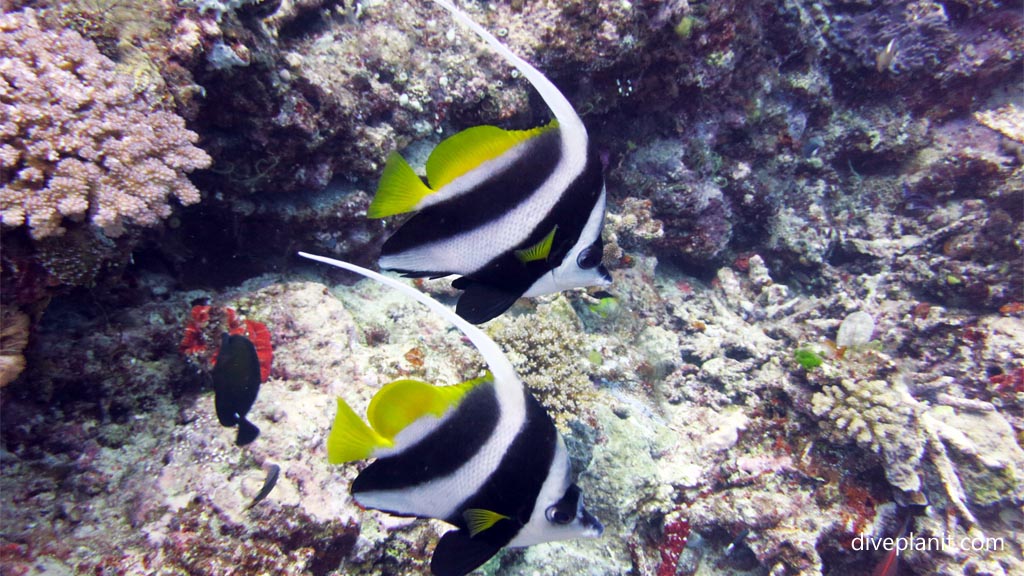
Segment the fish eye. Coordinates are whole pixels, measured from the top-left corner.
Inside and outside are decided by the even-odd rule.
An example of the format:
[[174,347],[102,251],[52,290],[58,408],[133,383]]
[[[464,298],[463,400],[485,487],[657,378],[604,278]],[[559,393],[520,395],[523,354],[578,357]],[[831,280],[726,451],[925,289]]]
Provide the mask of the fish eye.
[[590,269],[599,265],[603,258],[603,249],[599,239],[598,241],[584,249],[577,257],[577,265],[583,269]]
[[556,524],[563,525],[568,524],[574,520],[574,516],[569,514],[563,510],[562,510],[556,505],[548,507],[545,514],[548,521]]

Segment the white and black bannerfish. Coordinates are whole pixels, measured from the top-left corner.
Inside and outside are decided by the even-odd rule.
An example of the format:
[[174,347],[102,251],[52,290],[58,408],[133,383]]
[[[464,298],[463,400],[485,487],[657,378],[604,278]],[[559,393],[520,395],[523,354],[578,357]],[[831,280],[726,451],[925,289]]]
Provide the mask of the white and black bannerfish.
[[449,137],[433,150],[426,164],[426,184],[399,154],[391,153],[367,215],[373,218],[415,212],[384,244],[378,265],[414,277],[462,276],[452,284],[463,291],[455,312],[472,323],[482,323],[504,313],[520,296],[532,297],[572,288],[610,284],[612,278],[601,264],[603,255],[602,232],[606,200],[602,163],[583,124],[569,102],[549,80],[447,0],[433,0],[476,33],[527,78],[549,106],[556,120],[533,130],[511,131],[492,126],[476,126]]
[[551,541],[601,535],[603,525],[585,510],[580,489],[574,484],[566,447],[547,412],[527,390],[496,343],[484,333],[426,295],[398,281],[345,262],[299,252],[301,256],[353,271],[399,290],[431,308],[462,331],[478,349],[489,367],[487,376],[452,386],[435,386],[415,380],[398,380],[385,386],[375,394],[367,410],[368,425],[339,397],[336,416],[327,444],[328,460],[333,464],[376,457],[354,480],[350,492],[359,505],[401,516],[441,519],[457,527],[440,538],[431,561],[431,571],[438,576],[462,576],[484,563],[505,546],[520,547]]

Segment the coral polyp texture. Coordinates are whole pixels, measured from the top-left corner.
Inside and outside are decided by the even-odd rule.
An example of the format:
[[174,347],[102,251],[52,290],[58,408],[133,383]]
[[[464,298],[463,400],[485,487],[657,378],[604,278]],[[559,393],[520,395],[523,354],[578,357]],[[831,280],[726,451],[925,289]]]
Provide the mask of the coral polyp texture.
[[923,454],[925,443],[923,438],[910,432],[915,430],[916,416],[913,408],[914,400],[908,397],[906,390],[883,381],[855,382],[849,379],[843,379],[838,384],[823,387],[823,391],[812,396],[813,413],[818,416],[825,417],[822,423],[829,433],[829,437],[837,441],[852,440],[862,447],[881,454],[886,463],[886,471],[890,483],[904,490],[918,490],[921,482],[914,471]]
[[199,136],[187,129],[181,116],[161,109],[133,90],[133,77],[118,72],[113,61],[99,53],[95,45],[72,30],[46,31],[31,10],[0,15],[0,170],[0,216],[4,227],[28,226],[32,237],[37,240],[65,233],[64,222],[89,220],[111,238],[122,235],[126,225],[154,226],[171,214],[170,196],[187,205],[200,201],[200,194],[185,174],[210,165],[210,156],[194,145]]
[[524,382],[548,408],[557,423],[564,424],[568,418],[581,416],[584,400],[593,387],[587,373],[589,363],[586,352],[588,347],[578,319],[572,308],[564,298],[557,298],[552,302],[541,305],[535,315],[499,318],[489,325],[489,332],[503,347]]

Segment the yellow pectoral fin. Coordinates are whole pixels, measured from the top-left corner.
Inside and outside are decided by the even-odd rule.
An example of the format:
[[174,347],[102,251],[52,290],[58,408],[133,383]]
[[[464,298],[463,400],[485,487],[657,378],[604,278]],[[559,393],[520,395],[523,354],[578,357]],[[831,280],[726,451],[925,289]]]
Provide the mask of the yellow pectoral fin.
[[547,259],[553,244],[553,240],[558,227],[557,224],[546,236],[533,246],[520,250],[515,251],[516,257],[524,264],[535,261],[542,261]]
[[397,214],[413,211],[425,197],[435,193],[420,178],[399,153],[392,153],[388,158],[375,196],[367,211],[367,216],[371,218],[380,218]]
[[451,408],[457,405],[470,390],[481,382],[490,382],[493,378],[489,373],[484,377],[451,386],[435,386],[425,382],[413,380],[398,380],[385,385],[372,399],[367,410],[367,418],[374,430],[383,437],[390,440],[409,425],[426,415],[440,417]]
[[332,464],[339,464],[368,458],[375,449],[392,446],[392,442],[387,438],[383,437],[368,426],[352,409],[342,398],[337,399],[337,413],[327,443],[328,462]]
[[511,131],[487,125],[468,128],[442,141],[432,152],[426,163],[427,182],[435,189],[439,189],[487,161],[502,155],[511,148],[520,143],[557,127],[557,122],[552,122],[547,125],[528,130]]
[[509,517],[493,511],[483,509],[471,508],[463,511],[463,516],[469,529],[471,538],[495,525],[499,521],[505,519],[509,519]]

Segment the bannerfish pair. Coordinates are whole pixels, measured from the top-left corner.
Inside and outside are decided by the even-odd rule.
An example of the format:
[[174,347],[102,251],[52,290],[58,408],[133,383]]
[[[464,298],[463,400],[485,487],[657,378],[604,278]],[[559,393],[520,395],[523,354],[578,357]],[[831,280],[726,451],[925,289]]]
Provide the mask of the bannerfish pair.
[[462,576],[483,564],[505,546],[521,547],[549,541],[598,536],[604,531],[600,522],[586,511],[580,489],[572,482],[572,471],[565,444],[546,411],[528,391],[496,343],[484,333],[426,295],[395,280],[345,262],[299,252],[301,256],[361,274],[409,295],[454,324],[474,344],[486,361],[489,371],[484,377],[451,386],[437,386],[414,380],[397,380],[378,390],[367,408],[368,425],[341,398],[327,443],[328,461],[335,464],[370,458],[377,459],[358,474],[349,491],[359,505],[396,515],[439,519],[456,526],[439,540],[431,560],[431,571],[437,576]]
[[529,130],[506,130],[493,126],[476,126],[449,137],[434,148],[427,161],[425,183],[399,154],[391,153],[367,215],[372,218],[415,212],[383,245],[379,266],[414,278],[460,275],[451,285],[463,291],[455,312],[476,325],[502,314],[520,297],[533,297],[573,288],[610,284],[611,276],[602,264],[603,253],[602,232],[606,201],[602,162],[576,112],[552,82],[446,0],[434,0],[477,34],[528,79],[552,111],[555,119],[548,125]]
[[235,445],[240,446],[248,444],[255,440],[260,432],[259,428],[247,420],[246,416],[257,398],[261,381],[260,364],[255,345],[246,336],[223,333],[216,361],[212,371],[212,377],[215,394],[215,408],[220,424],[225,427],[238,426]]

